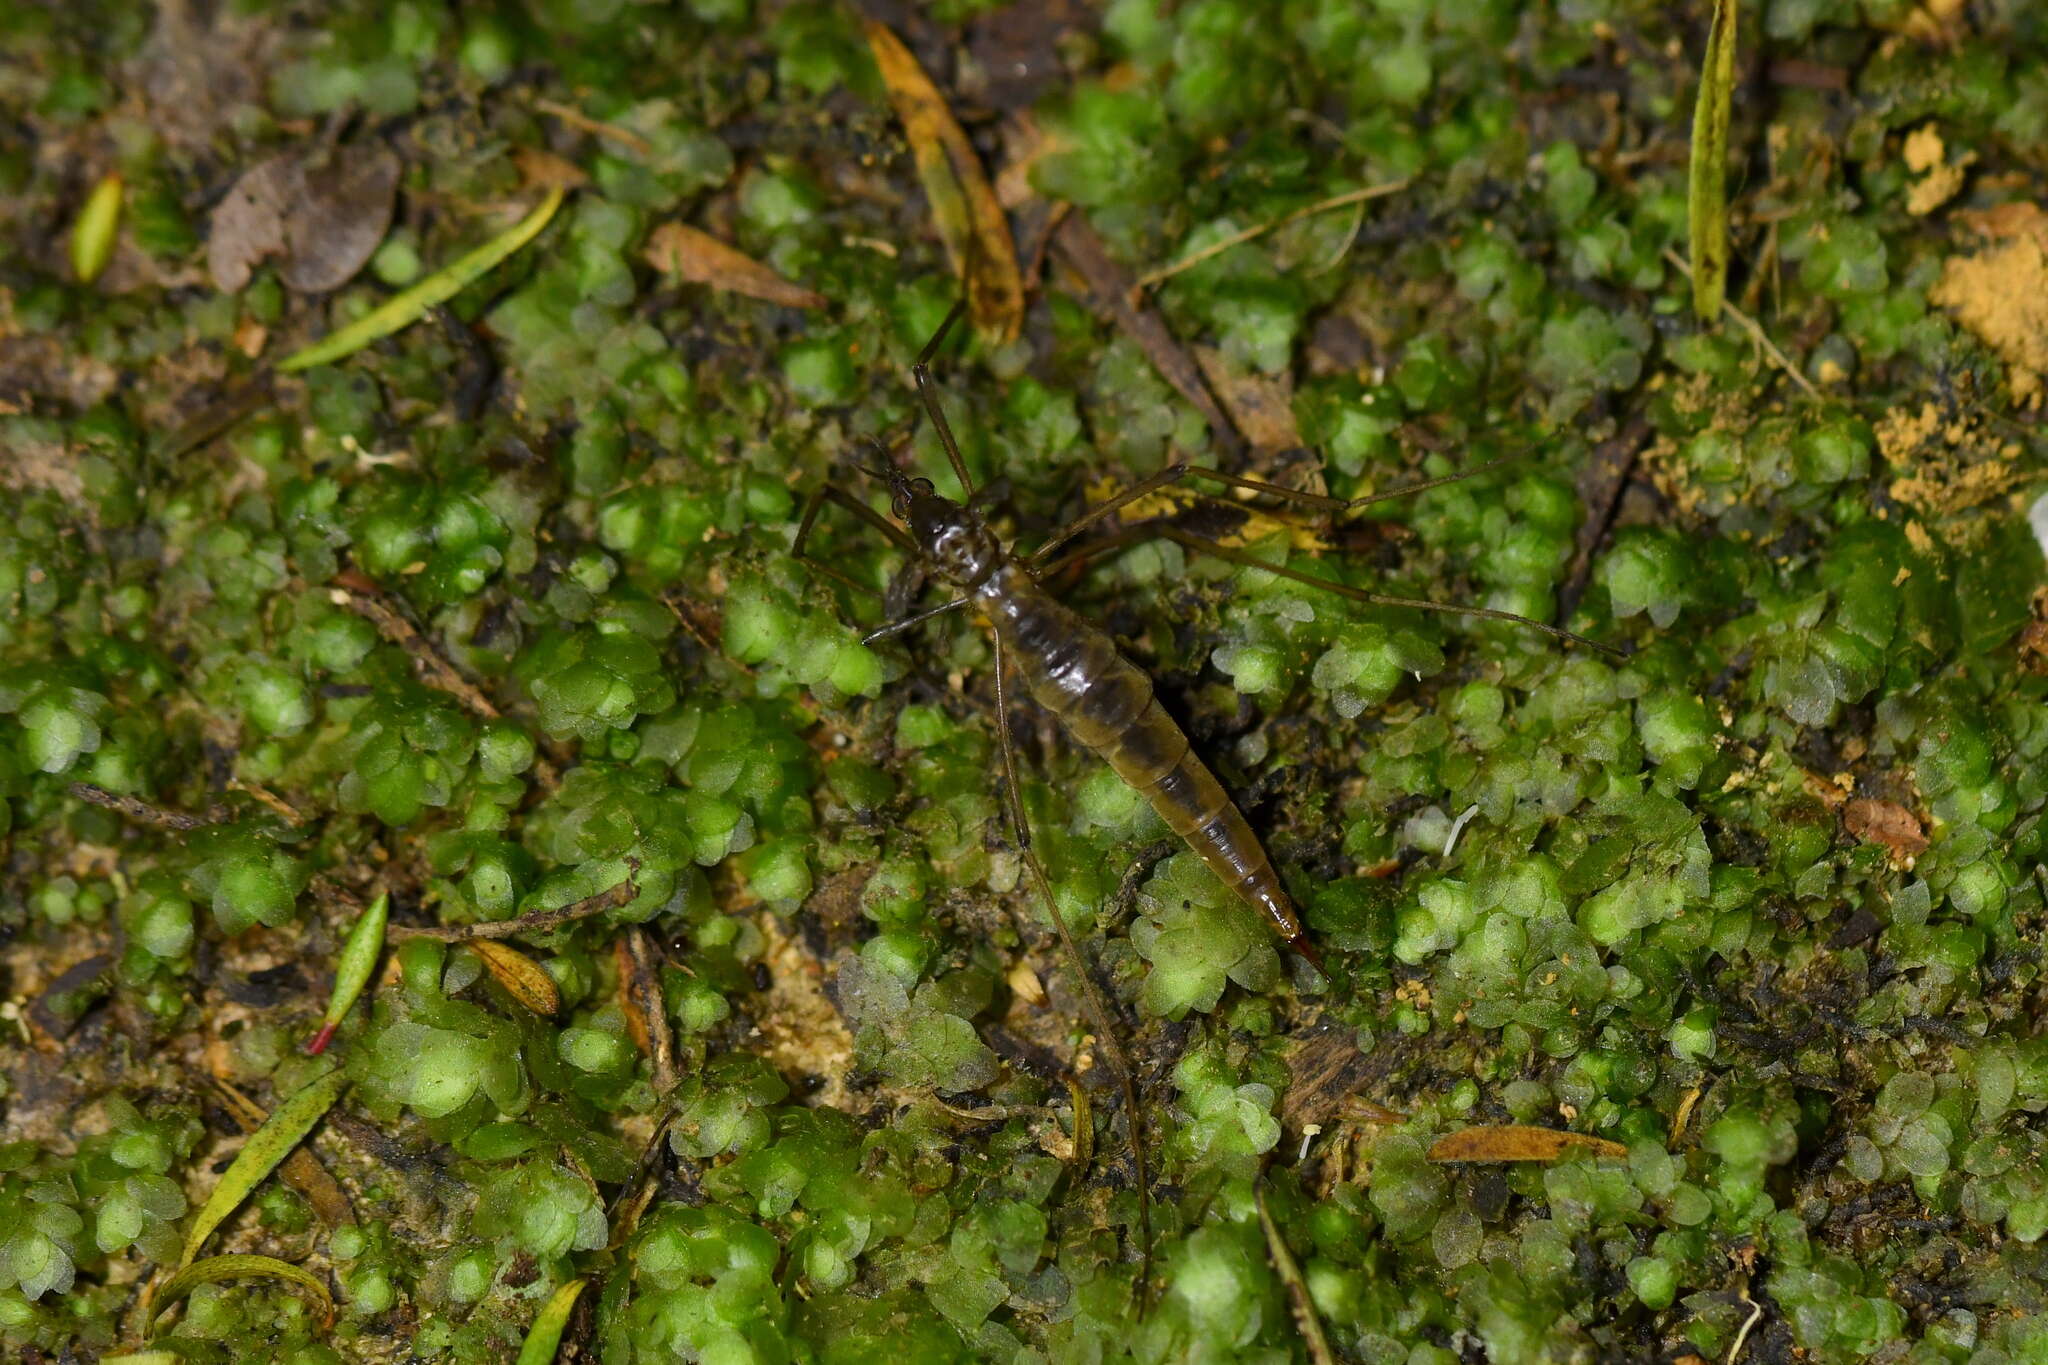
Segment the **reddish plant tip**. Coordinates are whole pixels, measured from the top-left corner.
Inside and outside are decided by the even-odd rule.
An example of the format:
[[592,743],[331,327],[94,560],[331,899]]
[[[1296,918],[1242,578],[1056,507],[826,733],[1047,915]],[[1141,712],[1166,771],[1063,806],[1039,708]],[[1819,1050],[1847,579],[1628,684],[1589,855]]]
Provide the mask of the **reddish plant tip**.
[[334,1023],[325,1023],[304,1047],[308,1055],[320,1055],[327,1048],[335,1033],[338,1026]]

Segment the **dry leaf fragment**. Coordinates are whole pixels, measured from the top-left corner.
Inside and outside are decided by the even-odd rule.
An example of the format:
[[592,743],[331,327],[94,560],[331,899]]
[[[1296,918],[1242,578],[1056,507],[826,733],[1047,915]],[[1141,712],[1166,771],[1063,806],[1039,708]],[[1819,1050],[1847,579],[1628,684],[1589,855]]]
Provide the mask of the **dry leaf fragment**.
[[1585,1134],[1526,1125],[1477,1126],[1450,1133],[1437,1140],[1427,1153],[1430,1160],[1438,1162],[1504,1163],[1526,1161],[1551,1162],[1572,1147],[1584,1148],[1599,1156],[1626,1158],[1628,1149],[1621,1143]]
[[570,160],[540,148],[521,147],[513,150],[512,159],[525,186],[543,189],[561,188],[565,190],[579,189],[589,182],[589,175]]
[[1860,798],[1848,801],[1844,807],[1844,826],[1862,842],[1883,844],[1895,860],[1915,857],[1929,846],[1929,842],[1917,817],[1907,808],[1890,801]]
[[335,148],[323,154],[286,153],[261,162],[244,173],[214,213],[208,244],[209,267],[217,288],[236,293],[247,285],[256,265],[272,256],[281,256],[280,277],[290,289],[308,294],[329,291],[347,282],[369,261],[390,226],[402,164],[386,145],[371,143]]
[[955,270],[964,279],[972,320],[981,335],[1006,342],[1015,338],[1021,327],[1024,303],[1021,275],[1007,219],[971,146],[938,90],[906,47],[883,23],[863,20],[869,44],[909,143],[940,235]]
[[1197,346],[1192,353],[1208,383],[1238,429],[1258,452],[1295,449],[1303,444],[1292,406],[1292,385],[1290,375],[1267,376],[1234,367],[1217,348]]
[[538,1014],[552,1017],[560,1008],[559,992],[553,980],[541,966],[523,953],[501,942],[489,939],[471,939],[465,945],[478,955],[495,980],[523,1005]]
[[809,309],[823,307],[828,300],[822,295],[791,282],[772,269],[708,233],[683,223],[664,223],[653,230],[642,257],[650,266],[690,281],[788,307]]
[[244,1144],[193,1220],[179,1264],[181,1269],[190,1265],[209,1236],[313,1129],[335,1103],[350,1082],[341,1070],[327,1072],[285,1098]]

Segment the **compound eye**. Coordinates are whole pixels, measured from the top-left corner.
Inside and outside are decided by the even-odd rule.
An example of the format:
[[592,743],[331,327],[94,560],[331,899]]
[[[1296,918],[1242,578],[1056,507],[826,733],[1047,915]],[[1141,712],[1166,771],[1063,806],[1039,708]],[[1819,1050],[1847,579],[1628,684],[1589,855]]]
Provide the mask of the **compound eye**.
[[918,478],[911,481],[911,487],[916,496],[931,496],[935,491],[935,486],[930,480],[923,478]]

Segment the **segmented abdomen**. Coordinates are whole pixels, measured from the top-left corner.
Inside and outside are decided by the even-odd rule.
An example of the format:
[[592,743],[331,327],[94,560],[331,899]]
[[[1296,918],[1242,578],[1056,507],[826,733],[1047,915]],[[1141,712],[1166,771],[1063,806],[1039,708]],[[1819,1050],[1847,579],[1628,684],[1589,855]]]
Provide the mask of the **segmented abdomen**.
[[1284,940],[1298,942],[1302,930],[1274,868],[1249,824],[1154,695],[1149,676],[1122,656],[1108,636],[1051,598],[1014,563],[998,571],[979,591],[982,602],[1016,652],[1017,666],[1033,698],[1057,717],[1072,736],[1107,761],[1123,781],[1140,791],[1168,825],[1232,891],[1267,914]]

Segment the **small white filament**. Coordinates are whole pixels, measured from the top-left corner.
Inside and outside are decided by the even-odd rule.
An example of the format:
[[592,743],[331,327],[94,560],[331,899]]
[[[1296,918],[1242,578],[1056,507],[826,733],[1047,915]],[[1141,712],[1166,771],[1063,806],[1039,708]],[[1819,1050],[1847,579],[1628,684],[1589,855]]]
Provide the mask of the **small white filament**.
[[1300,1148],[1297,1158],[1297,1163],[1305,1160],[1314,1137],[1321,1132],[1321,1124],[1309,1124],[1304,1127]]
[[1446,839],[1443,854],[1447,857],[1451,855],[1462,831],[1480,810],[1476,803],[1469,806],[1457,819],[1452,826]]

